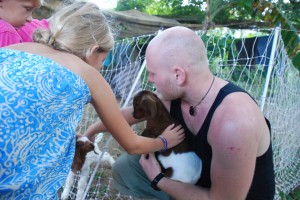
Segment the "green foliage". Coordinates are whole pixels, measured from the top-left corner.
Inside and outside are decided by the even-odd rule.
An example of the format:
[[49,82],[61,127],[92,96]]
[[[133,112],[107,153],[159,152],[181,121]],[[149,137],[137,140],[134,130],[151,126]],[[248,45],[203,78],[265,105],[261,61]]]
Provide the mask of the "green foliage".
[[161,1],[157,2],[156,2],[153,4],[148,5],[147,10],[146,8],[147,13],[154,15],[165,15],[172,16],[172,11],[175,10],[171,7],[169,2]]
[[252,4],[251,1],[228,1],[228,3],[224,4],[224,2],[219,0],[220,1],[213,1],[212,0],[213,4],[211,7],[211,20],[212,20],[217,24],[228,24],[229,22],[236,21],[251,20],[254,16],[254,12],[252,8]]
[[[210,21],[216,24],[225,24],[240,23],[250,21],[249,26],[256,26],[262,22],[264,23],[264,27],[275,27],[279,22],[281,25],[281,35],[285,45],[288,55],[292,60],[294,66],[300,70],[300,40],[297,28],[300,28],[299,22],[299,13],[300,5],[298,0],[290,0],[290,3],[286,3],[282,0],[278,0],[276,5],[270,1],[264,0],[241,1],[239,0],[212,0],[208,1],[202,0],[190,0],[188,4],[183,4],[183,0],[118,0],[116,10],[125,10],[136,9],[152,15],[156,15],[190,21],[192,18],[194,23],[201,23],[204,21],[206,13],[209,13]],[[209,2],[208,9],[205,11],[201,10],[202,6],[207,2]]]
[[289,194],[285,194],[285,193],[281,191],[280,193],[279,191],[279,195],[281,199],[282,200],[299,200],[300,198],[300,187],[297,188],[292,192]]
[[[258,0],[253,4],[253,6],[258,12],[264,20],[268,22],[274,27],[279,23],[280,23],[281,27],[281,36],[286,48],[288,56],[291,58],[294,65],[299,71],[300,69],[300,38],[298,34],[297,28],[293,25],[292,21],[294,20],[290,21],[282,10],[280,10],[280,7],[267,1],[264,1],[258,2]],[[289,16],[293,15],[290,12]],[[299,21],[299,17],[298,19],[295,21]]]
[[192,3],[185,5],[183,4],[183,0],[162,0],[158,1],[154,0],[118,0],[116,9],[114,10],[121,11],[135,9],[136,9],[140,11],[145,12],[151,15],[163,16],[168,17],[175,17],[192,18],[197,19],[200,24],[203,19],[204,19],[205,12],[200,10],[200,7],[202,3],[202,1],[196,1],[198,0],[191,1]]
[[290,3],[283,3],[283,0],[279,0],[279,3],[276,4],[277,9],[281,11],[286,17],[291,24],[298,30],[300,29],[300,4],[299,0],[289,0]]
[[[252,86],[255,90],[252,89],[252,96],[257,97],[262,94],[263,88],[261,83],[265,81],[266,76],[266,72],[264,70],[264,66],[257,64],[250,67],[245,67],[245,65],[240,64],[237,62],[233,63],[233,58],[237,58],[239,53],[239,49],[234,45],[237,39],[233,37],[233,33],[229,32],[225,33],[221,31],[215,31],[212,38],[212,35],[208,33],[202,35],[201,37],[206,45],[207,49],[207,54],[210,61],[209,65],[212,72],[216,75],[225,79],[229,79],[233,82],[241,86],[247,90]],[[253,33],[252,37],[259,36],[256,32],[256,34]],[[251,32],[246,36],[251,38]]]
[[144,11],[146,10],[146,6],[154,2],[156,0],[119,0],[117,1],[117,5],[115,9],[115,10],[120,11],[130,10],[135,9],[140,11]]

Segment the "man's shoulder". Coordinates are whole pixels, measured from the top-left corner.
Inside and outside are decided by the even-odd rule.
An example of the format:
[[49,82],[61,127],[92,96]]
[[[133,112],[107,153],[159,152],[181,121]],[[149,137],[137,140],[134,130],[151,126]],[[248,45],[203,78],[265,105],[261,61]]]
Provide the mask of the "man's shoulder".
[[232,92],[225,97],[220,106],[223,110],[231,113],[232,112],[238,112],[237,115],[240,111],[241,110],[250,108],[248,107],[259,109],[257,103],[254,98],[247,93],[241,90],[241,91]]
[[[242,92],[234,92],[229,95],[224,99],[222,103],[219,107],[214,114],[211,124],[210,129],[213,134],[220,134],[224,135],[228,134],[232,136],[238,135],[239,138],[241,132],[252,134],[255,129],[259,127],[260,120],[264,119],[263,115],[255,101],[246,93]],[[220,138],[220,136],[217,137]]]

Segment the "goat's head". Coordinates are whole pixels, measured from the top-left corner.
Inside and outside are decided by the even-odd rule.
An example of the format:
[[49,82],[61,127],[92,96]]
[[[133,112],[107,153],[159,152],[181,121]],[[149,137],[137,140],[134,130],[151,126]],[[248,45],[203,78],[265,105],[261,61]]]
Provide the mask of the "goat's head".
[[76,136],[76,151],[80,152],[80,154],[85,155],[89,152],[95,150],[95,146],[87,137],[83,136],[80,137]]
[[153,93],[149,91],[145,90],[144,90],[142,91],[141,91],[134,96],[133,103],[133,109],[134,107],[133,116],[134,118],[139,119],[145,118],[146,119],[153,119],[156,117],[158,108],[159,105],[157,104],[161,103],[158,97]]
[[73,172],[76,173],[79,171],[81,171],[81,169],[85,161],[87,153],[93,151],[97,154],[95,150],[95,146],[88,138],[84,136],[80,136],[76,135],[76,146],[75,155],[73,160],[72,167],[71,167]]

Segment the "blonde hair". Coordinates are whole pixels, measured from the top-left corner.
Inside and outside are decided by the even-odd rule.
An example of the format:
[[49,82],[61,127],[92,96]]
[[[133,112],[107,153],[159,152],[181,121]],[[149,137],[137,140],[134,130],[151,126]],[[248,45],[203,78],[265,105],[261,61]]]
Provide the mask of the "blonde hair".
[[45,30],[39,29],[34,33],[33,38],[34,42],[42,43],[50,46],[55,49],[71,53],[83,59],[85,59],[91,52],[92,47],[99,45],[98,52],[108,52],[112,48],[114,44],[114,40],[111,28],[110,29],[109,23],[105,16],[98,6],[92,3],[81,2],[77,2],[65,7],[64,7],[54,14],[49,20],[49,30]]

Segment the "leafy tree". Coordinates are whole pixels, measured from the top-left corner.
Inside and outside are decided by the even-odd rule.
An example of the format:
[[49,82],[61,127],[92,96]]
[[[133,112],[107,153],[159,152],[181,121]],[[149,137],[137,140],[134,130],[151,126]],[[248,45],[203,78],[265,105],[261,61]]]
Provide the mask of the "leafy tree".
[[135,9],[143,12],[147,10],[146,9],[147,5],[151,4],[156,0],[119,0],[117,1],[117,5],[115,9],[115,10],[120,11],[130,10]]
[[197,23],[201,23],[204,18],[205,12],[200,10],[200,5],[204,2],[197,0],[192,0],[190,4],[185,5],[183,4],[183,0],[159,0],[161,1],[153,0],[118,0],[115,10],[120,11],[127,10],[136,9],[140,11],[145,12],[151,15],[162,16],[162,17],[171,18],[194,19]]
[[[258,14],[261,14],[261,17],[264,21],[269,22],[270,25],[274,27],[279,23],[280,23],[281,27],[281,36],[288,54],[290,58],[291,58],[294,65],[299,71],[300,69],[300,38],[298,34],[298,32],[294,24],[298,26],[299,18],[293,18],[295,16],[299,15],[299,13],[295,14],[288,12],[288,16],[293,16],[292,19],[288,19],[284,9],[280,9],[280,5],[282,5],[281,8],[285,5],[281,4],[277,5],[271,3],[268,1],[260,0],[262,1],[255,0],[253,6],[258,12]],[[294,5],[290,5],[293,6],[298,5],[296,4]],[[288,8],[287,5],[286,8]]]
[[289,3],[285,3],[285,0],[253,0],[249,1],[231,0],[189,0],[187,5],[181,0],[119,0],[117,4],[116,10],[123,10],[136,9],[147,13],[153,15],[165,17],[174,18],[182,22],[187,22],[191,23],[191,18],[194,23],[199,23],[204,25],[204,28],[209,28],[215,24],[239,28],[248,28],[259,27],[263,28],[270,27],[275,27],[278,22],[280,22],[282,29],[281,34],[287,50],[288,54],[296,67],[300,70],[300,39],[298,35],[298,29],[300,28],[299,21],[300,5],[299,0],[289,0]]

